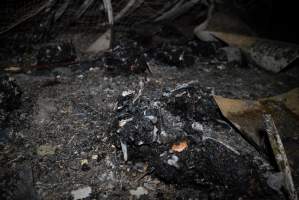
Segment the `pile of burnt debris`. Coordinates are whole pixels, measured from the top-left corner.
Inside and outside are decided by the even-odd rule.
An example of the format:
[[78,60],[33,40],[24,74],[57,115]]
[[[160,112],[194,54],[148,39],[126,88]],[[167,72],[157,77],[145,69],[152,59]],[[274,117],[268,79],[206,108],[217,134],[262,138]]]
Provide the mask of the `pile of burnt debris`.
[[[230,125],[224,122],[219,110],[213,99],[211,89],[201,87],[199,83],[194,82],[178,85],[175,89],[168,88],[163,91],[158,98],[152,99],[150,95],[146,95],[142,93],[143,87],[137,92],[131,91],[124,91],[118,100],[116,108],[116,116],[113,130],[116,135],[119,148],[121,148],[123,155],[125,161],[142,162],[148,163],[148,173],[158,177],[162,180],[168,183],[173,183],[180,187],[192,188],[206,191],[216,196],[212,198],[231,199],[237,196],[247,199],[255,198],[270,199],[279,199],[284,198],[272,190],[268,183],[271,172],[274,173],[273,169],[265,159],[251,152],[250,153],[244,149],[250,149],[249,145],[241,145],[237,136],[231,133],[232,130]],[[224,139],[225,135],[230,139]]]
[[[72,43],[64,42],[58,42],[45,44],[37,46],[30,46],[25,49],[17,51],[24,53],[14,53],[17,55],[5,62],[7,58],[3,58],[3,63],[0,70],[8,72],[28,72],[40,71],[46,69],[51,69],[58,66],[73,68],[77,66],[85,66],[96,65],[104,68],[109,75],[115,75],[133,73],[151,73],[151,64],[158,64],[163,66],[176,67],[179,69],[192,67],[196,64],[210,64],[214,65],[229,64],[239,66],[244,63],[244,59],[241,50],[235,47],[230,47],[220,41],[206,42],[201,40],[196,37],[186,37],[176,29],[172,28],[172,33],[167,36],[162,31],[149,36],[141,35],[137,32],[130,32],[130,36],[116,36],[113,44],[111,50],[105,52],[93,58],[80,54]],[[117,33],[115,34],[125,35],[129,33]]]
[[229,47],[220,41],[206,42],[194,37],[186,37],[181,32],[174,28],[172,28],[172,33],[166,36],[164,32],[159,32],[154,35],[143,35],[137,32],[130,32],[130,39],[127,37],[116,38],[111,51],[103,54],[97,61],[102,63],[105,69],[109,74],[114,75],[130,73],[151,73],[151,65],[154,64],[169,67],[175,67],[179,69],[188,68],[192,67],[196,64],[210,64],[214,65],[229,64],[233,66],[240,66],[244,61],[242,53],[239,48]]

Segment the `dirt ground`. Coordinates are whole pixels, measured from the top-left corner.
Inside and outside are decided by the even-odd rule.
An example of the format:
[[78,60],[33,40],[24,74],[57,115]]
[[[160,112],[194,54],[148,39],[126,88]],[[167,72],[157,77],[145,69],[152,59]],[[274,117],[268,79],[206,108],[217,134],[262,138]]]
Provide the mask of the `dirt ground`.
[[[192,67],[177,69],[179,68],[150,63],[151,73],[141,74],[134,74],[126,73],[112,76],[98,63],[76,65],[65,67],[56,66],[50,69],[35,71],[31,73],[25,73],[11,74],[22,91],[21,106],[10,114],[5,133],[10,140],[0,143],[1,183],[1,196],[5,199],[72,199],[72,192],[85,187],[91,187],[90,199],[134,199],[139,196],[133,193],[142,188],[142,199],[222,199],[220,194],[204,191],[199,189],[189,188],[167,183],[147,173],[147,163],[124,162],[122,153],[113,140],[114,134],[111,128],[115,115],[115,107],[119,96],[125,91],[132,90],[138,92],[141,81],[144,85],[144,92],[153,98],[159,95],[166,88],[174,88],[178,84],[196,81],[203,87],[210,87],[216,94],[231,98],[254,99],[277,95],[299,86],[299,73],[298,66],[294,66],[277,74],[270,73],[255,66],[232,65],[226,63],[218,64],[199,62]],[[248,151],[256,152],[249,144],[234,131],[233,134]],[[299,183],[298,174],[294,174],[295,182],[299,193]],[[247,199],[238,196],[234,199]]]

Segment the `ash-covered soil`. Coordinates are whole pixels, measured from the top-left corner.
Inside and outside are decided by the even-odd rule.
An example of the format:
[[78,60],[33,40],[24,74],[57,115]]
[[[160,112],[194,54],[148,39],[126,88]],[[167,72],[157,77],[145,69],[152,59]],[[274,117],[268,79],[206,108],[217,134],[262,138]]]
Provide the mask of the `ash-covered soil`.
[[[143,150],[138,152],[138,159],[131,159],[130,154],[127,162],[124,161],[124,155],[119,143],[119,137],[114,126],[117,115],[117,107],[119,98],[123,93],[133,91],[137,94],[141,90],[141,98],[147,98],[150,103],[160,100],[165,91],[170,91],[183,84],[196,81],[200,88],[205,88],[215,94],[231,98],[255,99],[279,94],[299,86],[299,74],[298,66],[286,70],[278,74],[273,74],[253,66],[223,62],[197,62],[191,67],[172,67],[150,61],[150,72],[137,74],[114,71],[107,70],[101,62],[40,70],[29,73],[10,74],[22,92],[20,105],[10,113],[6,120],[5,126],[1,127],[0,159],[1,165],[0,175],[1,197],[5,199],[72,199],[75,191],[81,188],[91,187],[90,199],[136,199],[140,194],[142,199],[275,199],[281,199],[279,195],[263,186],[257,188],[243,187],[239,182],[241,190],[235,193],[227,194],[225,183],[217,187],[215,177],[211,178],[212,186],[201,185],[190,179],[190,174],[171,174],[171,167],[157,169],[157,165],[151,164],[150,155],[142,155]],[[217,117],[217,125],[209,124],[209,118],[200,124],[200,129],[211,137],[234,147],[241,157],[229,156],[229,150],[210,144],[189,144],[188,148],[191,152],[183,154],[181,158],[187,160],[190,155],[195,161],[198,157],[197,153],[192,154],[192,148],[210,148],[212,154],[220,161],[223,155],[226,163],[218,164],[226,170],[212,168],[208,170],[210,164],[203,165],[203,174],[215,169],[222,175],[228,171],[245,177],[252,171],[264,176],[272,167],[262,165],[265,161],[261,155],[238,134],[221,116]],[[171,98],[162,113],[169,124],[178,123],[197,119],[181,113],[183,108],[173,104]],[[249,161],[256,159],[254,167],[247,165]],[[295,184],[299,187],[298,175],[294,174]],[[148,145],[148,148],[156,148],[160,152],[160,147]],[[223,180],[230,181],[228,176],[223,175]],[[191,108],[186,107],[186,112],[192,112]],[[238,165],[229,164],[235,160]],[[233,187],[236,188],[236,182],[232,182]],[[246,172],[237,170],[244,168]],[[214,161],[209,157],[209,163]],[[214,116],[212,112],[207,114]],[[210,166],[218,166],[213,163]],[[183,166],[180,170],[185,171]],[[205,178],[210,179],[207,174]],[[260,183],[248,185],[259,185]]]

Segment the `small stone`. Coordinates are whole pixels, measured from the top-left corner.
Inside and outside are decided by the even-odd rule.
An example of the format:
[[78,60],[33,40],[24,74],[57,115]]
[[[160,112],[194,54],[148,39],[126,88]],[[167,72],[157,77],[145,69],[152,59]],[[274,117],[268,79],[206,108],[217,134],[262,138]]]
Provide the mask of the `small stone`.
[[133,90],[129,90],[127,91],[123,91],[122,94],[123,97],[131,95],[135,93]]
[[134,170],[135,168],[138,172],[143,173],[147,170],[148,167],[147,164],[141,162],[137,162],[134,166]]
[[192,129],[196,131],[201,131],[202,133],[203,129],[203,125],[198,122],[193,122],[192,125]]
[[183,140],[178,143],[173,144],[171,148],[172,151],[175,152],[179,153],[180,152],[184,151],[188,146],[187,140]]
[[90,186],[86,186],[88,187],[84,187],[76,190],[71,191],[71,193],[73,197],[74,200],[84,199],[85,198],[89,197],[92,191],[91,187]]
[[92,160],[97,160],[98,159],[98,155],[92,155]]
[[145,116],[146,118],[150,120],[153,124],[155,124],[159,121],[158,120],[156,116]]
[[79,79],[83,79],[85,77],[83,75],[79,75],[77,76]]
[[218,65],[217,68],[219,70],[224,70],[225,68],[225,66],[223,65]]
[[133,119],[134,118],[130,118],[128,119],[124,119],[120,121],[119,122],[119,127],[121,127],[125,126],[126,123],[132,121]]
[[148,190],[147,190],[143,187],[139,186],[141,187],[139,187],[135,190],[129,190],[129,191],[131,195],[136,197],[138,200],[141,196],[146,195],[148,194]]
[[80,163],[81,165],[88,164],[88,160],[86,159],[84,159],[80,161]]
[[168,164],[177,168],[179,168],[179,167],[178,163],[179,159],[176,155],[172,155],[170,159],[167,160],[167,164]]

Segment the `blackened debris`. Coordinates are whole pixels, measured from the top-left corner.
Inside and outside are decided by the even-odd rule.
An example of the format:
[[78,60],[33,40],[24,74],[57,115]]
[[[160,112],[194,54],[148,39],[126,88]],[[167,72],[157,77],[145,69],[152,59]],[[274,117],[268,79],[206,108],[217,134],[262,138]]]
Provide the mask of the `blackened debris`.
[[76,52],[74,47],[71,43],[63,42],[61,43],[52,43],[46,44],[39,48],[37,54],[37,64],[57,64],[64,63],[68,62],[73,61],[77,58]]
[[202,122],[213,121],[221,118],[218,111],[217,107],[212,97],[212,89],[208,88],[196,88],[193,84],[187,83],[189,84],[184,84],[180,85],[173,90],[167,91],[163,93],[163,98],[167,105],[167,109],[175,115],[179,116],[187,120],[193,120]]
[[114,47],[111,52],[106,52],[103,57],[103,60],[106,71],[111,74],[114,75],[126,73],[143,73],[148,69],[147,62],[147,56],[144,52],[144,50],[142,46],[141,46],[136,42],[132,40],[119,40],[114,46]]
[[[163,93],[158,99],[152,99],[145,95],[139,95],[133,91],[124,91],[118,101],[115,124],[115,131],[124,155],[124,160],[148,162],[150,169],[154,169],[153,174],[168,183],[174,183],[181,187],[188,187],[201,189],[209,191],[218,195],[221,194],[221,198],[228,198],[238,196],[254,194],[269,195],[269,189],[266,185],[265,181],[262,177],[262,173],[258,166],[253,161],[253,156],[239,152],[235,147],[227,145],[225,142],[210,136],[210,132],[216,131],[216,126],[221,125],[217,120],[221,118],[217,107],[213,101],[212,96],[212,91],[206,88],[202,88],[197,82],[190,82],[190,83],[178,85],[176,88]],[[171,147],[181,141],[186,141],[188,145],[178,151]],[[222,128],[228,132],[228,129]]]
[[[174,66],[178,68],[186,68],[194,66],[197,62],[210,63],[212,60],[227,61],[227,59],[222,57],[224,53],[221,53],[220,48],[226,46],[220,42],[208,42],[202,41],[196,38],[186,37],[181,33],[167,26],[163,26],[159,28],[154,26],[153,30],[147,30],[151,28],[145,28],[145,33],[137,30],[133,30],[128,33],[131,34],[123,37],[117,36],[113,45],[112,52],[105,53],[103,57],[104,66],[106,67],[107,71],[113,74],[128,73],[140,73],[145,72],[148,68],[147,61],[152,60],[163,65],[170,66]],[[165,30],[167,30],[173,34],[165,35]]]
[[[120,128],[117,130],[122,142],[126,144],[139,145],[147,144],[151,144],[157,141],[158,137],[157,132],[158,131],[157,126],[159,126],[158,121],[159,116],[159,112],[155,106],[150,104],[150,100],[142,97],[142,100],[137,100],[142,103],[137,104],[133,103],[136,92],[130,91],[122,94],[123,95],[119,98],[118,107],[117,126]],[[140,136],[140,132],[145,133]]]
[[9,77],[4,75],[0,75],[0,129],[4,124],[6,119],[10,112],[15,109],[20,105],[20,102],[21,92],[19,88],[14,81],[10,80],[10,78]]
[[205,42],[195,38],[196,39],[188,40],[183,39],[182,41],[176,42],[165,42],[161,44],[158,48],[152,51],[152,56],[158,61],[171,66],[175,66],[179,68],[186,67],[190,67],[194,65],[196,61],[207,61],[219,56],[220,55],[218,49],[223,46],[221,43],[215,42]]
[[184,46],[180,46],[168,44],[164,44],[161,48],[156,51],[154,57],[159,61],[163,63],[171,66],[182,67],[186,67],[191,66],[194,64],[195,60],[196,57],[193,55],[189,48],[188,48]]

